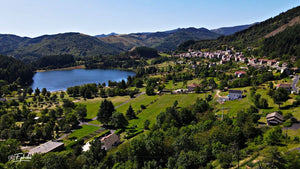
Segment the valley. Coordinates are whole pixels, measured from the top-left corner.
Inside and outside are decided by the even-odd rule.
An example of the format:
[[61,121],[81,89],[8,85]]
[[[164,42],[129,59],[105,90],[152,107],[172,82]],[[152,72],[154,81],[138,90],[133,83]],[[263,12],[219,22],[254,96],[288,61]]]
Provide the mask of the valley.
[[[265,21],[253,24],[212,30],[204,28],[184,28],[164,32],[120,34],[113,33],[108,35],[91,36],[78,33],[67,33],[30,38],[7,35],[0,35],[0,83],[0,168],[112,168],[116,169],[129,168],[187,168],[299,168],[300,160],[300,112],[299,77],[300,73],[299,50],[299,25],[300,7],[296,7]],[[19,153],[26,153],[27,161],[18,162],[13,157]],[[71,78],[70,85],[59,84],[59,79],[64,82]],[[43,76],[38,83],[37,76]],[[86,69],[72,69],[81,67]]]

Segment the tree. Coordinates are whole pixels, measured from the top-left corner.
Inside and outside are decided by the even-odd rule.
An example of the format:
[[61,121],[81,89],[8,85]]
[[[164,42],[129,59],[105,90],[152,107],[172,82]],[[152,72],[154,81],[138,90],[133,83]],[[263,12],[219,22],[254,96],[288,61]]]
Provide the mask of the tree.
[[41,94],[44,96],[46,96],[47,90],[46,88],[43,88]]
[[39,96],[40,92],[39,88],[36,88],[35,91],[34,95],[37,96]]
[[106,156],[106,152],[103,148],[102,150],[102,144],[100,140],[101,139],[95,139],[95,140],[91,142],[90,150],[87,153],[87,158],[88,156],[87,161],[88,159],[87,163],[91,165],[92,165],[96,164],[94,162],[98,163]]
[[77,126],[79,123],[76,116],[72,113],[69,113],[66,117],[66,123],[71,125],[73,127]]
[[286,89],[280,87],[280,88],[277,89],[272,97],[275,104],[279,104],[278,105],[280,109],[280,104],[281,104],[286,101],[288,100],[289,96],[289,94]]
[[75,106],[75,102],[74,104],[71,100],[65,99],[63,99],[63,107],[66,108],[72,108],[72,110]]
[[154,88],[151,86],[146,86],[146,94],[149,95],[154,95]]
[[61,99],[63,99],[65,95],[65,92],[61,91],[60,96]]
[[100,108],[98,114],[97,113],[98,121],[99,121],[104,124],[109,124],[109,123],[111,120],[112,115],[115,110],[114,106],[112,102],[105,99],[105,100],[101,102]]
[[271,129],[267,131],[264,138],[265,142],[269,145],[276,145],[280,143],[282,136],[282,130],[279,126],[275,126],[277,127]]
[[134,111],[131,105],[130,105],[126,112],[126,116],[129,120],[137,118],[136,117],[135,112]]
[[100,97],[102,98],[106,98],[107,97],[106,94],[105,89],[100,89]]
[[144,125],[144,129],[149,129],[150,122],[147,118],[147,120],[145,120]]
[[260,105],[259,103],[260,107],[258,108],[267,109],[268,107],[268,103],[267,99],[263,98],[260,100]]
[[122,113],[116,112],[114,112],[112,116],[110,124],[116,128],[123,128],[127,126],[128,124],[128,122]]
[[269,85],[268,85],[270,89],[273,89],[274,85],[273,82],[269,82]]
[[27,88],[27,92],[30,96],[31,95],[33,91],[34,90],[30,87]]
[[76,115],[79,120],[83,120],[87,115],[87,112],[86,105],[80,104],[78,104],[75,109],[75,113]]

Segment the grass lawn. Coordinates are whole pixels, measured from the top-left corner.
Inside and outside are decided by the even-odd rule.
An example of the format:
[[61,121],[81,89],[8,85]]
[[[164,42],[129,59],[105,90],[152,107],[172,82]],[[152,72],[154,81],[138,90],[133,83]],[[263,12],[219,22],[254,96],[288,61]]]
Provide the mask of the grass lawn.
[[[246,97],[242,99],[237,100],[227,101],[223,104],[219,104],[219,103],[216,104],[216,108],[215,110],[218,115],[221,115],[222,113],[222,106],[223,108],[223,112],[225,116],[226,114],[230,117],[234,117],[239,110],[241,110],[245,109],[249,107],[254,103],[251,102],[250,93],[250,87],[246,87],[242,88],[236,88],[231,90],[247,90],[247,92],[242,93],[247,96]],[[223,96],[228,95],[228,92],[220,92],[220,95]]]
[[174,81],[170,80],[166,83],[165,84],[165,89],[173,90],[180,89],[186,89],[186,86],[183,85],[183,82],[176,82],[174,85],[173,82]]
[[159,97],[158,95],[150,96],[149,96],[145,94],[143,95],[142,95],[123,105],[118,108],[117,107],[117,111],[125,114],[129,106],[130,105],[131,105],[135,112],[136,112],[141,109],[140,106],[143,105],[147,106],[148,105]]
[[[83,104],[87,106],[87,119],[91,119],[97,116],[98,111],[100,107],[101,101],[105,100],[104,99],[99,97],[98,98],[83,100],[76,102]],[[131,99],[130,98],[129,96],[117,96],[113,97],[108,97],[107,100],[109,100],[113,102],[114,106],[115,106],[119,105],[127,100]]]
[[166,53],[159,53],[160,56],[165,57],[169,57],[172,56]]
[[194,104],[197,98],[204,98],[205,96],[205,94],[185,94],[175,95],[167,94],[159,97],[158,100],[151,104],[144,110],[139,114],[137,115],[138,119],[134,119],[129,121],[129,126],[136,125],[137,125],[138,128],[143,128],[144,122],[146,119],[150,120],[151,124],[155,123],[156,117],[159,113],[163,112],[168,107],[172,106],[176,99],[178,102],[178,107],[186,107],[192,104]]
[[[82,128],[81,128],[77,130],[76,130],[69,135],[68,138],[72,138],[77,139],[77,140],[94,132],[98,130],[99,128],[100,130],[100,127],[88,125],[82,125]],[[68,144],[71,142],[72,142],[72,140],[66,139],[64,139],[64,141],[67,145]]]

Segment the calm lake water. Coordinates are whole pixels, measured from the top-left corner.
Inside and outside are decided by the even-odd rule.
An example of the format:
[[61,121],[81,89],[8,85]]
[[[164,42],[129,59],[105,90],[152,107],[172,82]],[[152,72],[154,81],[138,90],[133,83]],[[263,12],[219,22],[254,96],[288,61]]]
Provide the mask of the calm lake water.
[[113,70],[91,69],[93,70],[87,69],[74,69],[72,70],[65,70],[53,71],[39,72],[35,73],[34,77],[33,78],[33,83],[31,86],[33,90],[37,88],[37,86],[40,90],[45,87],[48,91],[52,91],[65,90],[69,87],[86,84],[89,83],[96,83],[96,84],[105,82],[107,85],[109,80],[114,81],[121,81],[122,79],[126,80],[129,75],[134,77],[135,73],[130,71]]

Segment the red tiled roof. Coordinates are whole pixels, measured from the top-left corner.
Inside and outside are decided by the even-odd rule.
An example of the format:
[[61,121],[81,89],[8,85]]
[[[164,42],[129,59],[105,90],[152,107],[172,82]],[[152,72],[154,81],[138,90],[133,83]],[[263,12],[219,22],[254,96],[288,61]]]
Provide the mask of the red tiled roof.
[[287,88],[291,88],[292,87],[291,84],[278,84],[277,87],[280,88],[278,87]]

